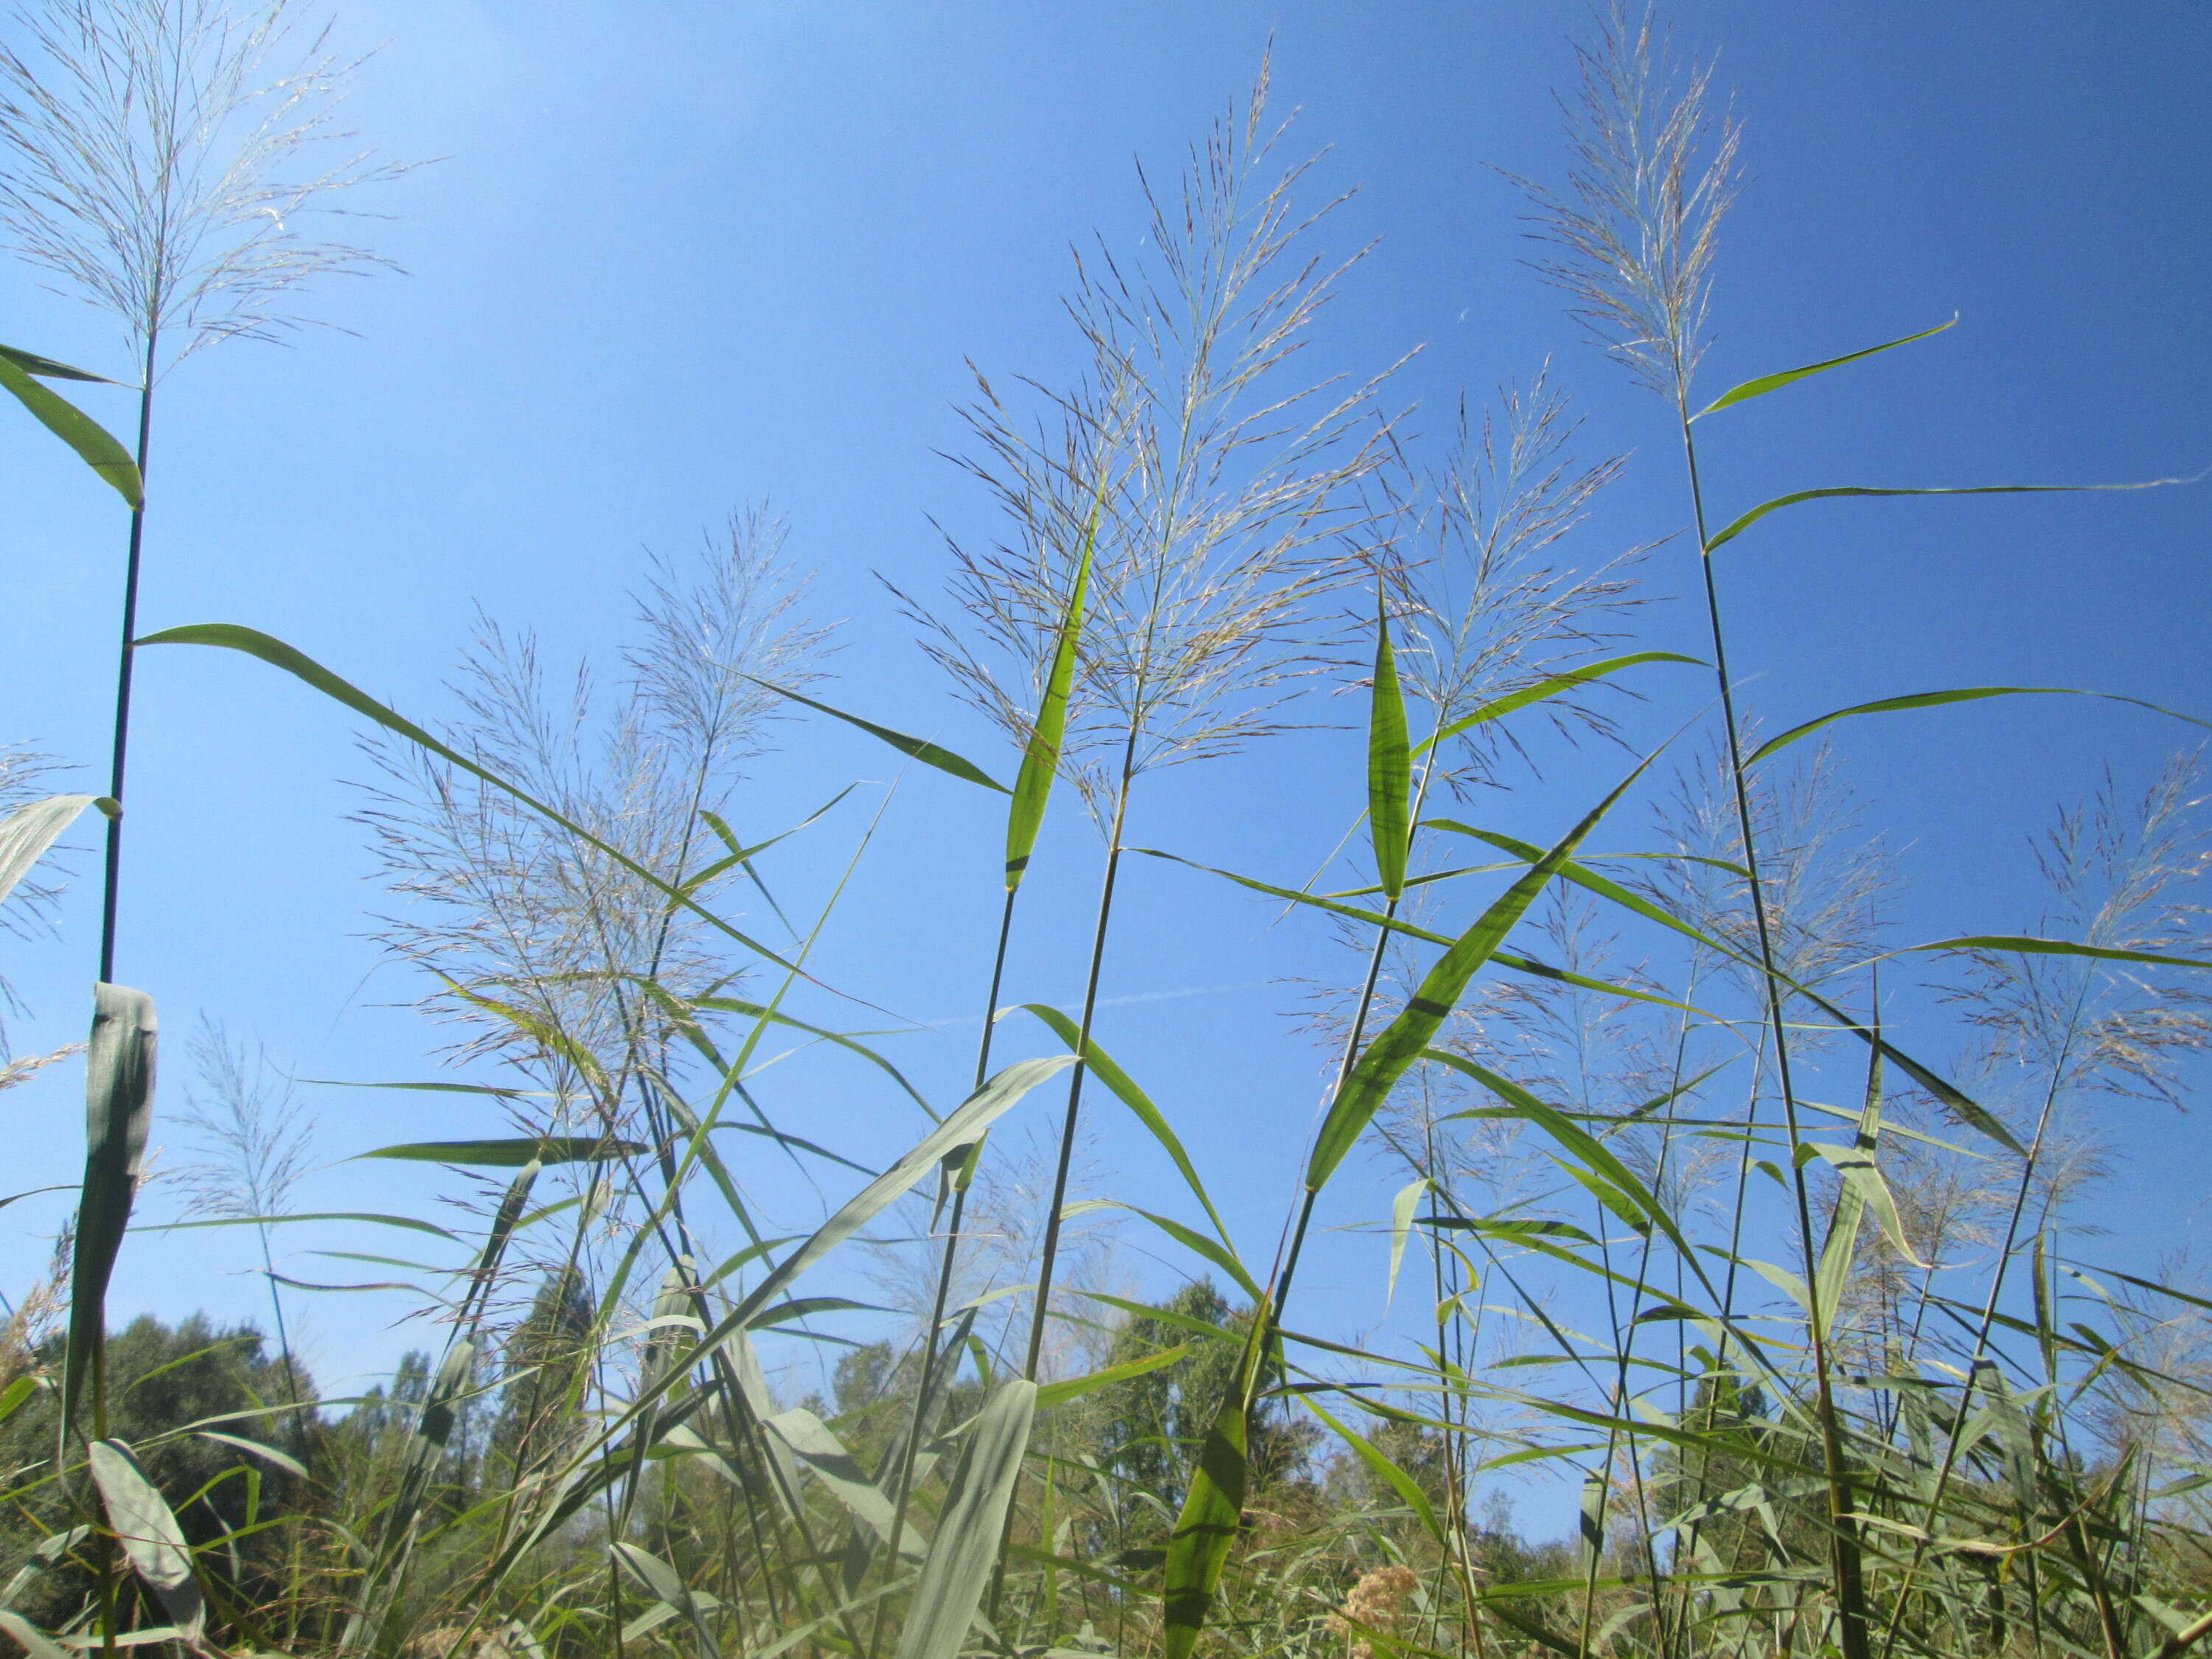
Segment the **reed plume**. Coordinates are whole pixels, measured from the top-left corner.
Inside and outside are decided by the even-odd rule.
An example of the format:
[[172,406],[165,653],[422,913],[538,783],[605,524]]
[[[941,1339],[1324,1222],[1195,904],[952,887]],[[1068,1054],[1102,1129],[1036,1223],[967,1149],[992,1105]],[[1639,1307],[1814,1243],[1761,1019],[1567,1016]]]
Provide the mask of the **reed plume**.
[[[329,51],[327,28],[308,33],[299,0],[272,0],[243,9],[228,0],[37,0],[17,9],[15,39],[0,45],[0,230],[54,290],[96,307],[120,325],[139,380],[135,455],[143,491],[132,514],[125,558],[108,795],[124,799],[149,459],[156,385],[169,368],[225,338],[277,339],[307,319],[300,304],[314,278],[390,264],[362,246],[311,236],[302,224],[336,192],[388,179],[402,169],[362,151],[324,159],[328,147],[349,139],[336,125],[347,83],[357,64]],[[112,979],[123,826],[120,815],[108,821],[99,977]]]
[[[1150,223],[1144,255],[1079,254],[1069,310],[1089,358],[1086,376],[1069,392],[1036,386],[1042,412],[1027,418],[980,376],[969,469],[1005,508],[1013,532],[988,552],[956,545],[949,607],[903,597],[930,653],[967,699],[1024,745],[1079,566],[1089,549],[1089,605],[1077,657],[1060,765],[1105,834],[1108,854],[1079,1025],[1079,1055],[1091,1030],[1132,792],[1139,777],[1164,766],[1230,753],[1285,724],[1284,704],[1324,662],[1315,634],[1318,601],[1357,574],[1342,545],[1369,515],[1356,487],[1382,463],[1388,425],[1376,404],[1382,380],[1300,380],[1294,358],[1351,259],[1328,264],[1303,243],[1343,198],[1302,215],[1292,195],[1313,164],[1277,161],[1265,68],[1250,96],[1192,151],[1176,191],[1164,194],[1140,175]],[[1060,1222],[1087,1066],[1074,1068],[1044,1234],[1025,1372],[1033,1376],[1044,1341]]]

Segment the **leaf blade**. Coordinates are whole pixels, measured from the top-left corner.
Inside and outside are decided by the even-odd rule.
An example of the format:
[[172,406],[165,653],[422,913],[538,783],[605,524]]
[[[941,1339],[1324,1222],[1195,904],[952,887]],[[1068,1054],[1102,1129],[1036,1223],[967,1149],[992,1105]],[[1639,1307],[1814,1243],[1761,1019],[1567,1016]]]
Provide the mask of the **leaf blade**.
[[898,1659],[957,1659],[997,1561],[1007,1511],[1025,1455],[1037,1399],[1037,1384],[1018,1377],[1001,1383],[987,1403],[961,1454],[951,1493],[922,1564],[896,1651]]
[[1635,653],[1570,670],[1486,703],[1415,745],[1409,753],[1416,759],[1435,746],[1474,727],[1626,668],[1652,663],[1665,662],[1710,666],[1700,659],[1670,652],[1653,651]]
[[1534,866],[1493,902],[1431,967],[1405,1007],[1370,1043],[1346,1074],[1314,1144],[1304,1182],[1309,1192],[1318,1192],[1347,1156],[1401,1076],[1420,1057],[1473,979],[1581,842],[1652,763],[1649,758],[1640,763]]
[[1852,497],[1891,497],[2136,490],[2196,481],[2178,477],[2126,483],[2078,485],[2010,485],[1917,488],[1829,487],[1795,492],[1767,501],[1744,513],[1707,541],[1705,550],[1710,554],[1765,516],[1785,507],[1815,500]]
[[647,1149],[640,1143],[596,1137],[520,1138],[398,1144],[357,1154],[356,1160],[371,1158],[425,1162],[491,1168],[522,1168],[534,1162],[546,1165],[580,1162],[602,1162],[644,1153]]
[[88,795],[57,795],[23,804],[0,819],[0,901],[4,901],[15,887],[89,804],[99,799],[104,809],[113,803]]
[[911,758],[960,779],[1004,793],[1012,793],[981,769],[953,751],[924,739],[918,738],[842,710],[783,686],[744,675],[750,683],[845,722],[867,732]]
[[87,1060],[87,1153],[80,1200],[60,1413],[62,1432],[66,1437],[91,1379],[99,1370],[104,1339],[105,1297],[131,1215],[151,1120],[159,1028],[151,997],[142,992],[103,982],[94,987],[94,1011]]
[[1369,823],[1378,882],[1386,898],[1395,902],[1403,894],[1409,848],[1410,763],[1406,714],[1390,639],[1387,605],[1378,586],[1376,643],[1366,768]]
[[137,1575],[156,1593],[186,1642],[195,1645],[204,1620],[204,1605],[192,1570],[191,1551],[175,1516],[128,1446],[118,1441],[97,1438],[87,1448],[89,1468],[118,1540]]
[[1746,765],[1754,764],[1776,751],[1838,720],[1869,714],[1910,711],[1960,702],[2021,695],[2071,695],[2121,702],[2148,709],[2201,726],[2212,727],[2212,722],[2134,697],[2075,688],[2013,686],[1988,686],[1952,689],[1876,700],[1834,711],[1787,730],[1762,744],[1747,759]]
[[44,426],[69,447],[135,511],[143,507],[143,485],[137,467],[129,450],[106,429],[62,397],[44,386],[9,352],[0,351],[0,383]]
[[1007,818],[1005,881],[1009,894],[1018,889],[1029,865],[1057,774],[1086,606],[1088,588],[1103,497],[1089,520],[1069,599],[1060,623],[1046,687],[1018,773]]
[[1820,362],[1760,377],[1735,386],[1691,417],[1693,421],[1705,416],[1765,394],[1801,380],[1930,337],[1954,326],[1959,319],[1956,313],[1950,320],[1918,332]]

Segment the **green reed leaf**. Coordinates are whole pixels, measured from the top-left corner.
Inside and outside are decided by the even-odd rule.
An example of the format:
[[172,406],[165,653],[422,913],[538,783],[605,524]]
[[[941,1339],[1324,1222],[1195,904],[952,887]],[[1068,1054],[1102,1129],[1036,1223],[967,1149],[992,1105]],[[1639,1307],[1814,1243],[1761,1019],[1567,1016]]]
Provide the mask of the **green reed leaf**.
[[0,344],[0,356],[33,375],[46,379],[57,379],[111,386],[123,386],[126,383],[67,365],[37,354]]
[[[1083,1046],[1083,1059],[1089,1074],[1104,1085],[1133,1114],[1174,1163],[1189,1188],[1206,1212],[1218,1237],[1226,1244],[1230,1235],[1189,1156],[1161,1110],[1127,1073],[1094,1040]],[[1044,1004],[1024,1004],[1021,1009],[1036,1018],[1072,1049],[1076,1048],[1081,1034],[1078,1024],[1062,1012]]]
[[[778,1261],[697,1344],[694,1352],[700,1361],[738,1340],[761,1314],[780,1298],[792,1282],[911,1189],[946,1158],[960,1153],[1036,1086],[1074,1063],[1073,1054],[1018,1061],[995,1074],[887,1170],[848,1201],[795,1249]],[[650,1412],[674,1389],[678,1379],[672,1372],[638,1387],[628,1406],[573,1458],[562,1479],[583,1482],[600,1461],[601,1450]],[[549,1521],[544,1519],[509,1543],[493,1571],[504,1573],[545,1534]]]
[[509,795],[608,858],[721,933],[780,968],[811,979],[801,969],[715,915],[680,889],[502,776],[465,756],[292,647],[258,630],[235,624],[208,623],[173,628],[132,641],[134,648],[167,644],[197,645],[233,650],[255,658],[290,674],[356,713]]
[[[699,1659],[721,1659],[721,1649],[714,1638],[707,1614],[719,1604],[714,1596],[693,1592],[673,1568],[656,1555],[625,1540],[609,1545],[609,1553],[656,1601],[658,1609],[666,1607],[669,1616],[683,1615],[691,1626]],[[666,1620],[647,1618],[627,1627],[622,1634],[625,1642]]]
[[381,1148],[356,1155],[356,1159],[377,1158],[494,1168],[520,1168],[533,1163],[545,1165],[606,1161],[643,1154],[648,1148],[637,1142],[592,1137],[544,1137],[409,1143]]
[[1263,1334],[1271,1324],[1264,1300],[1255,1305],[1236,1380],[1226,1391],[1200,1448],[1196,1466],[1167,1547],[1162,1595],[1164,1626],[1162,1645],[1163,1659],[1188,1659],[1210,1613],[1219,1580],[1241,1522],[1249,1480],[1249,1420],[1264,1350]]
[[1746,764],[1755,763],[1778,750],[1836,721],[1861,715],[1915,710],[1959,702],[2020,695],[2063,695],[2080,696],[2130,704],[2201,726],[2212,727],[2212,722],[2137,698],[2074,688],[2008,686],[1988,686],[1933,691],[1875,701],[1837,710],[1790,729],[1762,744],[1747,759]]
[[2197,481],[2192,478],[2168,477],[2130,483],[2063,486],[2012,485],[1901,489],[1895,488],[1833,487],[1798,491],[1761,503],[1740,516],[1709,539],[1705,550],[1710,554],[1768,514],[1786,507],[1814,500],[1834,498],[1960,495],[1978,495],[2023,493],[2072,493],[2143,489]]
[[1431,1536],[1440,1544],[1445,1542],[1445,1530],[1430,1499],[1415,1480],[1366,1437],[1346,1427],[1310,1396],[1304,1401],[1305,1407],[1350,1446],[1364,1464],[1396,1493]]
[[885,1073],[908,1097],[928,1109],[923,1097],[894,1063],[856,1038],[799,1020],[776,1009],[741,999],[719,996],[705,996],[689,1000],[691,1007],[738,1014],[801,1032],[853,1053]]
[[245,1225],[259,1226],[305,1222],[347,1222],[373,1224],[418,1231],[459,1243],[459,1234],[419,1218],[374,1212],[290,1212],[277,1214],[228,1217],[141,1227],[143,1232],[163,1232]]
[[1082,1376],[1040,1385],[1036,1403],[1040,1410],[1064,1404],[1109,1386],[1135,1378],[1176,1363],[1189,1352],[1188,1344],[1180,1344],[1139,1358]]
[[781,686],[744,675],[750,683],[863,730],[908,757],[955,777],[1006,794],[1011,792],[969,761],[940,745],[895,731]]
[[1304,1183],[1309,1191],[1319,1191],[1349,1153],[1401,1076],[1422,1054],[1478,973],[1577,848],[1652,763],[1643,762],[1525,875],[1493,902],[1431,968],[1403,1010],[1370,1042],[1345,1078],[1314,1145]]
[[[892,1501],[868,1475],[849,1449],[813,1412],[799,1407],[763,1419],[762,1424],[804,1465],[811,1470],[834,1498],[882,1540],[888,1541],[895,1528]],[[919,1559],[922,1553],[919,1541],[908,1539],[901,1553]]]
[[[1999,1121],[1957,1087],[1865,1026],[1860,1020],[1778,969],[1772,972],[1776,983],[1812,1003],[1842,1027],[1873,1046],[1966,1122],[2017,1156],[2026,1152]],[[1570,859],[1559,868],[1560,878],[1571,881],[1759,971],[1760,963],[1696,929],[1670,912]],[[1595,985],[1535,963],[1520,963],[1501,951],[1495,957],[1501,964],[1650,1002],[1662,1000],[1625,987]],[[1528,856],[1536,851],[1533,845],[1439,818],[1424,823],[1456,830]],[[2058,953],[2097,954],[2096,947],[2074,946],[2057,941],[2020,941],[2019,947]],[[1917,949],[1970,948],[1973,941],[1937,941]],[[2186,958],[2172,958],[2173,965],[2203,965]]]
[[1436,745],[1473,728],[1630,667],[1652,663],[1675,663],[1709,667],[1702,659],[1668,651],[1638,652],[1567,671],[1486,703],[1442,729],[1411,749],[1411,757],[1418,758]]
[[1390,639],[1387,608],[1378,587],[1376,641],[1366,766],[1369,822],[1378,882],[1384,896],[1394,902],[1403,893],[1409,848],[1409,801],[1411,781],[1407,719]]
[[[129,451],[119,441],[66,399],[40,383],[11,353],[0,349],[0,385],[16,398],[43,426],[65,443],[134,509],[143,507],[143,486],[138,470]],[[72,374],[69,378],[94,378]]]
[[1395,1298],[1395,1291],[1419,1200],[1430,1190],[1432,1183],[1425,1175],[1401,1189],[1393,1200],[1389,1272],[1386,1287],[1386,1312]]
[[[97,1390],[104,1340],[105,1297],[131,1212],[151,1118],[158,1043],[157,1021],[152,1000],[145,993],[102,982],[94,987],[95,1006],[87,1059],[87,1152],[78,1212],[60,1410],[62,1430],[66,1436],[89,1387]],[[105,1409],[94,1392],[96,1421]]]
[[204,1621],[204,1604],[192,1570],[191,1551],[174,1515],[129,1447],[118,1440],[97,1439],[88,1446],[88,1466],[118,1542],[137,1574],[161,1600],[185,1643],[196,1646]]
[[1810,365],[1766,375],[1741,384],[1726,392],[1690,418],[1693,420],[1781,388],[1801,380],[1907,344],[1925,339],[1954,325],[1959,320],[1955,313],[1954,318],[1942,324],[1903,337]]
[[[1560,877],[1713,951],[1743,962],[1750,959],[1629,889],[1571,859],[1561,864]],[[1543,855],[1543,849],[1516,837],[1480,829],[1445,817],[1423,820],[1425,827],[1437,828],[1469,836],[1510,853],[1531,866]]]
[[1092,1200],[1068,1205],[1062,1213],[1068,1217],[1094,1210],[1107,1208],[1122,1210],[1146,1220],[1183,1247],[1207,1261],[1230,1278],[1246,1295],[1256,1298],[1263,1294],[1258,1282],[1234,1252],[1191,1227],[1158,1213],[1115,1200]]
[[986,1405],[963,1449],[945,1505],[920,1571],[896,1650],[896,1659],[958,1659],[998,1559],[1008,1510],[1028,1446],[1038,1394],[1035,1382],[1012,1378],[999,1385]]
[[[1157,858],[1216,876],[1264,895],[1316,908],[1446,948],[1455,943],[1453,938],[1382,913],[1339,903],[1330,897],[1279,886],[1152,848],[1128,847],[1125,852]],[[1528,975],[1711,1019],[1720,1017],[1707,1011],[1635,988],[1577,974],[1502,949],[1493,951],[1491,958],[1496,964]],[[1578,878],[1561,870],[1571,880]]]
[[217,1431],[200,1430],[194,1431],[197,1437],[232,1446],[300,1479],[309,1479],[309,1473],[306,1467],[289,1455],[258,1441]]
[[1884,957],[1924,951],[1976,950],[2027,954],[2061,955],[2101,960],[2190,968],[2212,968],[2212,959],[2180,957],[2025,936],[1992,935],[1969,935],[1915,945],[1885,954]]
[[1060,623],[1045,688],[1017,776],[1007,819],[1005,878],[1006,891],[1015,891],[1026,872],[1057,774],[1082,632],[1102,501],[1094,507],[1086,530],[1068,602]]
[[[1841,1305],[1843,1291],[1856,1256],[1856,1248],[1869,1195],[1864,1188],[1846,1179],[1839,1185],[1826,1238],[1814,1275],[1814,1313],[1823,1330],[1832,1329],[1834,1313]],[[1853,1151],[1871,1164],[1878,1143],[1883,1091],[1881,1050],[1870,1048],[1865,1100],[1855,1132]],[[1881,1194],[1889,1203],[1890,1218],[1895,1219],[1894,1205],[1885,1182]],[[1899,1224],[1896,1243],[1903,1243],[1903,1231]]]

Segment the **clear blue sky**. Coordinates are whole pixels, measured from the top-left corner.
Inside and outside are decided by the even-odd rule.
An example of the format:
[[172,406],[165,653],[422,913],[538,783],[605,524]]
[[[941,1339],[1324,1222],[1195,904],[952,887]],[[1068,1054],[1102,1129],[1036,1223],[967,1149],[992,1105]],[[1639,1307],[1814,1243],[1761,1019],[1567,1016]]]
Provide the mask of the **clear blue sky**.
[[[945,563],[931,520],[981,526],[985,506],[951,465],[968,356],[995,373],[1065,379],[1078,365],[1059,307],[1069,241],[1095,229],[1125,246],[1141,228],[1132,161],[1166,173],[1274,45],[1277,95],[1328,188],[1361,187],[1329,234],[1340,250],[1381,239],[1329,313],[1316,353],[1350,370],[1426,348],[1403,380],[1418,429],[1442,435],[1454,398],[1553,359],[1590,416],[1591,447],[1638,452],[1597,530],[1621,544],[1672,533],[1683,520],[1664,410],[1584,344],[1531,273],[1504,168],[1556,179],[1563,161],[1550,88],[1565,77],[1574,4],[696,4],[383,3],[339,13],[338,39],[370,46],[350,124],[393,158],[446,158],[381,191],[367,235],[410,273],[326,286],[316,309],[349,331],[210,351],[171,380],[155,465],[145,623],[236,620],[289,639],[414,714],[442,713],[441,680],[479,603],[562,652],[613,653],[645,549],[681,551],[735,506],[772,496],[824,617],[845,619],[834,699],[979,753],[997,751],[927,668],[872,573],[928,589]],[[2196,472],[2212,460],[2212,312],[2204,303],[2212,18],[2200,4],[1881,3],[1815,8],[1688,0],[1671,9],[1681,46],[1722,52],[1751,177],[1722,256],[1711,387],[1961,317],[1941,338],[1767,401],[1711,440],[1712,489],[1731,504],[1813,484],[2103,481]],[[1975,684],[2081,684],[2212,714],[2206,487],[2144,494],[1810,507],[1730,564],[1740,670],[1778,720],[1893,693]],[[177,651],[143,663],[124,979],[152,991],[177,1035],[204,1009],[255,1034],[303,1077],[430,1077],[440,1033],[398,1006],[416,990],[363,937],[378,896],[347,781],[366,775],[340,711],[241,659]],[[1109,994],[1196,993],[1109,1011],[1103,1036],[1168,1103],[1254,1245],[1272,1233],[1314,1103],[1318,1058],[1285,1021],[1299,976],[1342,972],[1322,933],[1164,869],[1138,872],[1154,918],[1122,937]],[[2186,731],[2134,710],[2066,699],[1863,723],[1839,747],[1911,881],[1899,937],[2025,927],[2035,900],[2025,837],[2112,767],[2139,783]],[[26,420],[0,414],[11,525],[3,738],[29,739],[99,771],[120,524],[101,488],[59,466]],[[930,775],[908,777],[827,948],[828,976],[920,1019],[962,1014],[988,948],[996,823],[981,800]],[[1302,880],[1358,810],[1357,749],[1322,733],[1176,781],[1139,836],[1255,872]],[[2211,1141],[2201,1121],[2130,1106],[2126,1163],[2106,1189],[2138,1261],[2192,1236]],[[33,1014],[12,1028],[18,1051],[79,1035],[99,907],[82,882],[57,942],[8,948]],[[252,1310],[246,1255],[136,1240],[125,1254],[116,1309]],[[1032,912],[1022,994],[1072,1001],[1094,844],[1064,810],[1046,848],[1065,872]],[[786,1121],[864,1159],[887,1153],[910,1121],[852,1073],[796,1071]],[[769,827],[892,758],[847,732],[810,726],[764,771],[752,823]],[[2,1101],[16,1152],[9,1190],[74,1178],[77,1081],[59,1069]],[[106,324],[0,264],[9,342],[121,374]],[[323,1153],[489,1127],[417,1097],[325,1092]],[[404,1344],[362,1300],[314,1307],[312,1346],[331,1386],[362,1381]],[[1493,822],[1530,833],[1557,827],[1617,759],[1562,757],[1540,790],[1494,803]],[[319,1176],[308,1201],[343,1208],[426,1203],[430,1174],[352,1166]],[[1356,1327],[1381,1267],[1373,1242],[1333,1245],[1309,1288]],[[27,1277],[59,1211],[44,1199],[0,1213],[11,1283]],[[967,1031],[907,1048],[940,1095],[957,1086]],[[790,866],[804,890],[849,847],[854,816]],[[1698,649],[1691,605],[1654,608],[1651,642]],[[1101,1188],[1139,1191],[1158,1174],[1108,1150]],[[1331,1220],[1379,1213],[1379,1172]],[[1655,585],[1679,594],[1688,572],[1672,548]]]

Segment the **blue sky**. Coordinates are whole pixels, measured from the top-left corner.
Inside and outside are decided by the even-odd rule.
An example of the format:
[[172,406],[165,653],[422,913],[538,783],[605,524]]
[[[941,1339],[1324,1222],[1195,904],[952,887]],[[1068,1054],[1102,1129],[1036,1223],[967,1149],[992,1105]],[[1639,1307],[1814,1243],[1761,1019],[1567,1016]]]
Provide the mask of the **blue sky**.
[[[1587,414],[1586,450],[1634,453],[1589,535],[1592,554],[1675,533],[1684,520],[1665,410],[1585,344],[1532,273],[1508,170],[1556,180],[1571,4],[830,4],[392,3],[346,7],[337,38],[375,46],[349,110],[364,143],[426,165],[362,203],[393,216],[356,228],[408,273],[327,284],[313,309],[345,329],[206,353],[168,383],[153,471],[146,624],[235,620],[285,637],[412,714],[449,712],[441,684],[479,605],[563,653],[614,654],[646,549],[681,553],[733,508],[767,496],[787,514],[819,617],[843,621],[832,700],[1005,763],[989,733],[945,695],[875,577],[929,589],[945,567],[937,522],[985,528],[988,507],[951,465],[968,371],[1065,379],[1079,363],[1060,307],[1071,240],[1140,234],[1133,160],[1164,175],[1273,48],[1276,97],[1325,191],[1358,187],[1324,236],[1340,255],[1375,240],[1321,326],[1316,362],[1364,372],[1422,347],[1399,383],[1412,431],[1442,438],[1455,399],[1552,362]],[[1720,52],[1750,176],[1722,253],[1709,389],[1960,317],[1937,339],[1764,401],[1707,440],[1711,489],[1731,505],[1809,485],[2095,482],[2193,474],[2210,462],[2205,131],[2212,21],[2199,5],[1928,4],[1805,8],[1686,0],[1670,11],[1683,49]],[[2212,499],[2203,487],[2136,494],[1814,505],[1739,543],[1725,571],[1740,675],[1777,721],[1897,692],[1982,684],[2085,685],[2212,715],[2203,637]],[[380,900],[349,783],[367,775],[343,714],[244,661],[179,651],[142,662],[123,977],[153,992],[178,1035],[204,1009],[307,1078],[428,1078],[443,1035],[401,1006],[420,989],[363,938]],[[1146,912],[1115,945],[1103,1037],[1169,1105],[1251,1242],[1273,1234],[1316,1097],[1319,1054],[1290,1023],[1299,979],[1342,975],[1327,934],[1165,867],[1138,873]],[[2137,788],[2189,730],[2130,708],[2051,698],[1859,723],[1838,751],[1911,884],[1893,921],[1900,939],[2030,926],[2037,898],[2027,837],[2104,774]],[[0,416],[14,553],[1,732],[99,770],[121,523],[100,487],[60,466],[27,420]],[[904,777],[824,947],[825,975],[919,1021],[963,1018],[990,944],[997,823],[981,799],[928,774]],[[1134,837],[1268,877],[1303,880],[1359,810],[1359,752],[1348,733],[1314,732],[1172,780]],[[2187,1243],[2197,1228],[2207,1136],[2198,1119],[2124,1104],[2112,1241],[2140,1263]],[[1097,843],[1064,803],[1015,969],[1024,995],[1073,1001]],[[8,947],[30,1015],[10,1023],[18,1052],[78,1034],[99,907],[81,881],[56,940]],[[124,1256],[117,1309],[252,1310],[246,1257],[136,1241]],[[762,771],[753,823],[775,828],[854,778],[892,780],[895,757],[847,732],[811,725]],[[792,1127],[869,1158],[915,1127],[864,1079],[808,1062],[793,1068]],[[322,1153],[489,1128],[421,1097],[322,1091]],[[77,1151],[76,1079],[59,1067],[6,1100],[21,1188],[70,1179]],[[107,325],[3,264],[10,343],[119,373]],[[1617,754],[1551,755],[1542,783],[1485,804],[1501,828],[1556,830],[1621,767]],[[310,1310],[316,1362],[334,1387],[366,1378],[408,1340],[366,1299]],[[351,1165],[318,1176],[309,1201],[338,1209],[426,1203],[431,1176]],[[1333,1241],[1308,1289],[1353,1326],[1373,1294],[1380,1245]],[[1654,558],[1649,642],[1700,649],[1679,544]],[[855,810],[793,860],[793,885],[819,890],[864,825]],[[940,1096],[956,1091],[970,1027],[902,1048]],[[0,1212],[9,1259],[36,1262],[58,1209],[39,1199]],[[1159,1172],[1107,1149],[1100,1189],[1147,1192]],[[1328,1220],[1372,1218],[1391,1184],[1376,1170]],[[1652,709],[1655,737],[1703,706],[1686,690]],[[121,394],[85,402],[120,428]]]

